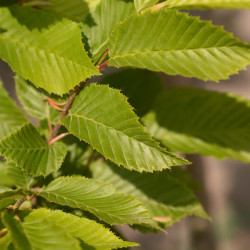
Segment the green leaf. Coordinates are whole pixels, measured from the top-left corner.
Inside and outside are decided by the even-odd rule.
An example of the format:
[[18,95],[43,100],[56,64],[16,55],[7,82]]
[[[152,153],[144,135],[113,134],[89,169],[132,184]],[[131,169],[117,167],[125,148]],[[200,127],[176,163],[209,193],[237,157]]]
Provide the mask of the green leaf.
[[116,26],[111,34],[110,43],[111,48],[110,55],[111,60],[110,65],[120,67],[131,66],[141,68],[146,68],[153,71],[161,71],[171,75],[179,74],[188,77],[195,77],[204,80],[210,80],[217,81],[221,79],[227,79],[229,75],[236,73],[240,70],[244,69],[250,62],[250,46],[234,38],[231,34],[224,31],[221,27],[217,27],[206,21],[201,21],[196,17],[190,17],[185,13],[179,13],[174,10],[168,10],[165,9],[155,12],[148,11],[143,14],[134,15],[127,19],[121,24]]
[[249,143],[250,139],[250,102],[240,97],[225,93],[220,93],[198,89],[188,88],[176,88],[167,91],[160,96],[157,101],[151,112],[143,118],[144,123],[150,132],[159,140],[172,151],[176,152],[191,153],[196,153],[214,156],[221,159],[227,158],[236,159],[246,162],[250,162],[250,147]]
[[109,46],[109,36],[111,31],[116,24],[124,20],[136,11],[132,2],[127,2],[119,0],[102,0],[92,13],[91,17],[94,19],[94,23],[87,20],[87,24],[83,25],[82,32],[87,36],[89,45],[91,48],[91,52],[93,56],[93,61],[96,62]]
[[61,95],[67,92],[80,82],[94,75],[98,75],[99,71],[95,68],[83,47],[81,33],[77,24],[71,21],[64,19],[59,19],[52,15],[43,11],[27,7],[13,7],[9,8],[0,8],[0,28],[4,30],[0,35],[0,57],[10,65],[12,69],[25,79],[28,79],[38,87],[41,87],[50,93],[52,92]]
[[3,198],[5,199],[1,199],[0,202],[0,211],[4,210],[5,208],[16,203],[16,200],[12,198]]
[[7,213],[3,213],[2,216],[2,220],[4,224],[8,229],[11,234],[13,244],[16,249],[25,250],[30,250],[32,249],[29,241],[25,233],[21,224]]
[[137,11],[138,12],[157,3],[160,0],[134,0],[135,7]]
[[166,226],[168,226],[182,218],[188,215],[196,215],[208,218],[201,205],[193,193],[193,191],[186,187],[184,183],[179,182],[171,173],[166,171],[161,173],[156,173],[152,174],[146,173],[141,174],[123,169],[119,169],[110,163],[97,161],[93,163],[90,168],[93,178],[112,184],[120,191],[138,198],[148,209],[154,217],[156,221],[160,221]]
[[89,13],[89,7],[85,0],[69,0],[71,1],[65,0],[50,0],[48,4],[43,7],[41,7],[45,10],[51,11],[55,13],[60,16],[65,17],[74,21],[79,22],[84,21],[87,16]]
[[2,85],[2,83],[0,80],[0,98],[1,102],[0,109],[0,139],[4,138],[4,137],[13,132],[25,123],[27,123],[27,120],[15,103],[8,95],[6,91]]
[[136,114],[141,117],[149,111],[153,104],[156,98],[163,90],[163,85],[161,79],[157,73],[139,69],[123,69],[105,76],[101,79],[101,83],[107,84],[114,88],[120,89],[124,95],[128,97],[130,103],[135,109]]
[[[24,220],[23,227],[33,249],[43,249],[50,250],[61,249],[80,250],[80,242],[71,235],[68,230],[64,230],[64,225],[60,225],[58,222],[64,218],[55,218],[59,221],[53,221],[51,218],[55,212],[51,211],[51,215],[48,214],[48,218],[44,217],[42,213],[46,209],[40,209],[38,210],[33,210]],[[87,228],[84,230],[88,230]]]
[[168,6],[170,8],[197,8],[201,9],[208,8],[222,8],[227,9],[225,8],[232,9],[249,9],[250,7],[250,1],[248,0],[207,0],[203,1],[199,0],[169,0],[167,1],[166,2],[166,6]]
[[[29,82],[18,76],[15,77],[16,87],[16,91],[18,98],[20,101],[24,110],[31,116],[39,120],[46,119],[50,119],[52,123],[54,123],[58,120],[60,113],[60,112],[56,110],[46,103],[44,103],[46,96],[43,92],[40,91],[36,88]],[[57,100],[60,101],[62,100]]]
[[3,198],[7,198],[18,193],[20,191],[16,190],[13,190],[9,188],[0,186],[0,200],[5,199]]
[[4,164],[0,162],[0,182],[1,186],[13,187],[28,188],[33,179],[25,174],[23,172],[21,169],[16,167],[15,164],[11,163],[6,163]]
[[21,0],[1,0],[0,3],[0,7],[5,6],[14,5],[12,4],[16,4]]
[[10,250],[9,246],[11,243],[11,237],[10,233],[7,233],[4,237],[0,238],[0,249],[3,250]]
[[131,106],[127,103],[127,99],[117,90],[112,89],[105,85],[90,84],[78,95],[68,115],[61,120],[61,123],[73,134],[80,139],[85,141],[89,144],[106,158],[111,160],[117,164],[129,169],[139,171],[146,171],[150,172],[167,168],[176,165],[186,164],[188,162],[162,149],[145,131],[143,127],[138,121],[138,117],[134,114]]
[[58,204],[89,211],[102,220],[112,225],[115,224],[142,224],[150,226],[155,226],[150,214],[143,204],[133,197],[116,191],[112,186],[98,181],[89,179],[82,177],[60,177],[51,182],[48,187],[46,187],[40,192],[37,194],[50,201]]
[[49,209],[41,209],[33,210],[25,219],[24,228],[31,228],[31,225],[53,224],[66,232],[70,235],[79,239],[83,241],[90,246],[101,250],[119,248],[132,246],[136,246],[139,244],[129,242],[125,242],[115,235],[107,228],[106,228],[101,224],[83,217],[79,217],[69,214],[63,212],[58,210],[47,210]]
[[22,169],[29,174],[36,176],[40,176],[41,175],[45,176],[53,172],[57,171],[60,167],[66,154],[67,150],[66,146],[60,142],[55,143],[51,146],[42,138],[34,126],[30,124],[26,124],[14,133],[0,141],[0,154],[10,160],[14,162]]

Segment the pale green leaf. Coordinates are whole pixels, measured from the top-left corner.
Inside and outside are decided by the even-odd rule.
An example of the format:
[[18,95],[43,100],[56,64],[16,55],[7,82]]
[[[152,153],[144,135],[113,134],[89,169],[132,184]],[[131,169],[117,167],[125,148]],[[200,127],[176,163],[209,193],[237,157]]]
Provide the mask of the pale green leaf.
[[[60,112],[56,110],[46,103],[45,104],[46,96],[40,89],[40,91],[36,88],[29,82],[18,76],[15,77],[16,87],[16,92],[19,100],[22,105],[23,109],[31,116],[39,120],[45,119],[49,118],[52,123],[58,122],[57,121],[59,117],[60,113]],[[54,100],[57,101],[63,101],[61,100]]]
[[[58,222],[64,218],[54,218],[58,220],[54,222],[51,218],[55,212],[51,212],[51,213],[47,218],[42,215],[41,211],[48,211],[44,209],[40,209],[38,210],[33,210],[29,215],[25,217],[23,225],[24,230],[30,242],[32,249],[37,250],[60,250],[64,249],[75,250],[81,250],[80,242],[70,234],[68,229],[65,231],[64,225],[60,225]],[[88,230],[87,228],[83,230]]]
[[25,233],[21,224],[7,213],[3,213],[2,216],[2,221],[5,226],[6,226],[12,237],[12,241],[15,248],[15,249],[22,250],[30,250],[32,249],[29,241]]
[[[1,199],[0,202],[0,211],[4,210],[5,208],[16,203],[16,200],[12,198],[3,198],[5,199]],[[0,248],[1,250],[1,246]]]
[[0,154],[10,160],[14,162],[22,169],[29,174],[36,176],[40,176],[41,175],[45,176],[53,172],[57,171],[60,167],[66,154],[67,149],[65,145],[61,142],[57,142],[50,146],[48,144],[40,135],[34,126],[30,124],[26,124],[14,133],[0,141]]
[[179,74],[188,77],[195,77],[204,80],[210,80],[217,81],[221,79],[227,79],[229,75],[236,73],[240,70],[244,69],[250,62],[250,46],[234,38],[231,34],[224,31],[221,27],[217,27],[206,21],[201,21],[196,17],[190,17],[185,13],[180,13],[174,10],[168,10],[165,9],[155,12],[148,11],[143,14],[134,15],[127,19],[121,24],[116,26],[113,30],[110,40],[111,52],[110,50],[111,65],[119,67],[130,66],[141,68],[146,68],[153,71],[161,71],[171,75]]
[[80,139],[88,143],[95,149],[101,153],[104,157],[111,160],[117,164],[122,165],[126,168],[135,170],[140,172],[143,171],[151,172],[164,169],[176,165],[189,163],[175,155],[171,154],[160,147],[146,132],[143,127],[138,121],[138,117],[134,114],[131,106],[127,103],[127,99],[117,90],[110,88],[106,85],[102,85],[90,84],[78,95],[68,115],[60,121],[68,130]]
[[102,220],[112,225],[115,224],[142,224],[150,226],[155,226],[150,214],[143,204],[133,197],[116,191],[113,186],[94,180],[88,179],[84,177],[60,177],[53,181],[38,194],[50,201],[58,204],[89,211]]
[[167,2],[166,0],[166,5],[171,8],[201,8],[199,9],[207,8],[211,8],[238,9],[250,9],[250,1],[248,0],[168,0]]
[[89,7],[86,1],[84,0],[50,0],[46,6],[42,7],[44,10],[51,11],[55,13],[60,16],[65,17],[74,21],[80,22],[85,20],[85,19],[89,13]]
[[106,75],[102,78],[100,83],[108,84],[114,88],[120,89],[123,94],[128,97],[128,100],[132,107],[134,107],[136,114],[140,117],[147,113],[150,109],[154,102],[156,98],[163,90],[163,86],[162,81],[158,73],[153,72],[145,70],[137,69],[124,69],[113,73]]
[[11,243],[11,237],[10,233],[7,233],[4,237],[0,238],[0,249],[3,250],[10,250],[9,246]]
[[0,162],[0,185],[3,186],[12,187],[27,188],[32,181],[32,178],[29,176],[23,173],[23,171],[19,168],[16,167],[15,164],[11,163],[5,163],[5,164]]
[[79,217],[69,214],[63,212],[59,210],[50,210],[44,208],[32,211],[25,219],[24,226],[25,230],[27,226],[30,227],[30,224],[35,224],[39,225],[48,223],[49,224],[53,224],[66,232],[72,236],[77,238],[83,241],[88,245],[97,249],[102,250],[126,247],[132,246],[136,246],[139,244],[124,241],[112,233],[109,229],[104,227],[103,225],[96,222],[83,217]]
[[17,190],[13,190],[9,188],[5,187],[2,187],[0,183],[0,200],[3,200],[1,199],[7,198],[16,194],[20,191]]
[[186,187],[184,183],[179,182],[170,172],[154,173],[153,174],[145,173],[141,174],[123,169],[116,168],[113,164],[105,162],[97,161],[92,164],[90,168],[93,178],[112,184],[120,191],[136,197],[143,202],[143,203],[149,210],[155,219],[155,220],[160,221],[166,225],[169,225],[188,215],[196,215],[208,218],[201,205],[193,193],[193,191]]
[[227,158],[236,159],[246,162],[250,162],[250,102],[240,97],[229,94],[206,91],[200,89],[186,88],[175,88],[167,91],[159,97],[151,112],[142,119],[150,132],[159,140],[173,152],[196,153],[214,156],[221,159]]
[[27,123],[27,120],[15,103],[8,95],[6,91],[2,85],[2,83],[0,80],[0,103],[1,101],[0,110],[0,139],[4,138],[4,137],[13,132],[25,123]]
[[91,52],[93,56],[93,61],[96,62],[109,46],[109,36],[112,29],[116,24],[122,21],[136,11],[132,2],[127,2],[120,0],[102,0],[98,6],[96,7],[91,16],[94,20],[94,24],[93,21],[87,24],[83,25],[82,31],[86,35],[88,39],[88,43],[91,49]]
[[82,39],[80,30],[77,24],[71,21],[64,19],[57,19],[55,16],[40,10],[36,10],[28,7],[13,7],[9,8],[0,8],[0,29],[4,30],[0,35],[0,57],[10,65],[12,69],[25,79],[28,79],[38,87],[43,88],[50,93],[52,92],[60,95],[66,93],[81,82],[94,75],[98,75],[99,71],[94,66],[84,50],[81,40]]
[[144,9],[153,5],[159,1],[160,0],[134,0],[135,7],[137,11],[138,12]]

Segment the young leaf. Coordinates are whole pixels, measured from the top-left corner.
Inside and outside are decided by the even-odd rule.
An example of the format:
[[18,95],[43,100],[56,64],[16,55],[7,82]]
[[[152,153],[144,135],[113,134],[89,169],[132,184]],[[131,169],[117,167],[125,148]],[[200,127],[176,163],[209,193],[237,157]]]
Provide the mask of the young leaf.
[[188,215],[196,215],[208,218],[201,205],[193,193],[193,191],[186,187],[185,184],[180,182],[168,172],[150,174],[146,173],[141,174],[123,169],[119,169],[110,163],[97,161],[93,163],[90,168],[93,178],[112,184],[120,191],[136,197],[144,203],[156,220],[161,221],[164,225],[168,226],[182,218]]
[[32,85],[30,83],[19,76],[15,76],[16,87],[16,91],[18,98],[20,101],[24,110],[30,115],[38,120],[47,119],[49,118],[52,123],[55,123],[58,119],[60,114],[61,113],[50,106],[45,103],[44,103],[46,96],[45,94],[44,94]]
[[144,9],[153,5],[159,1],[160,0],[134,0],[135,6],[135,7],[137,11],[138,12]]
[[182,9],[191,8],[198,8],[202,9],[207,8],[216,8],[240,9],[249,9],[250,7],[250,1],[248,0],[208,0],[204,1],[198,0],[168,0],[167,2],[166,0],[166,5],[171,8],[184,8]]
[[80,82],[94,75],[98,75],[99,71],[94,67],[83,48],[81,33],[77,24],[65,19],[59,20],[54,15],[27,7],[13,7],[9,8],[0,8],[0,29],[4,30],[0,35],[0,57],[10,65],[12,69],[25,79],[28,79],[38,87],[43,88],[50,93],[52,92],[61,95],[67,92]]
[[163,150],[145,131],[143,127],[138,121],[138,117],[134,114],[131,106],[127,103],[127,99],[117,90],[112,89],[105,85],[90,84],[78,95],[68,115],[60,121],[70,132],[80,139],[85,141],[107,158],[119,165],[122,165],[126,168],[135,170],[140,172],[145,171],[151,172],[164,169],[176,165],[186,164],[188,162]]
[[89,45],[91,48],[91,52],[93,56],[93,61],[96,62],[109,46],[109,36],[112,29],[116,24],[124,20],[133,13],[136,11],[132,2],[127,2],[120,0],[102,0],[95,10],[92,14],[94,21],[94,25],[91,21],[89,24],[87,19],[87,24],[83,25],[82,32],[87,36]]
[[[64,225],[61,225],[57,222],[61,219],[57,217],[58,221],[54,221],[51,219],[42,216],[40,208],[39,210],[33,210],[29,215],[25,217],[23,225],[24,230],[28,238],[33,249],[42,249],[51,250],[60,249],[81,250],[80,242],[69,233],[69,230],[65,230]],[[50,211],[54,214],[55,212]]]
[[4,138],[4,137],[13,132],[18,128],[24,124],[28,122],[26,118],[22,113],[13,100],[10,98],[2,85],[2,83],[0,80],[0,98],[1,102],[0,109],[0,139]]
[[79,22],[84,21],[87,16],[89,13],[89,7],[85,0],[69,0],[71,1],[65,0],[50,0],[48,4],[43,7],[42,8],[42,9],[50,11],[60,16],[65,17],[74,21]]
[[31,177],[24,174],[21,169],[16,167],[15,164],[11,163],[6,163],[4,164],[0,162],[0,185],[3,186],[12,187],[27,188],[32,181],[32,179]]
[[153,104],[156,98],[163,90],[163,85],[161,79],[157,73],[139,69],[123,69],[105,76],[101,79],[101,83],[108,84],[110,86],[121,90],[123,94],[129,98],[129,102],[135,109],[136,114],[140,117],[144,115],[149,111]]
[[45,176],[59,169],[61,165],[66,154],[67,148],[63,143],[59,142],[55,143],[51,146],[42,138],[34,126],[30,124],[26,124],[14,133],[0,141],[0,154],[4,156],[8,159],[15,162],[18,166],[28,173],[35,176],[39,176],[41,175]]
[[110,55],[111,60],[110,65],[119,67],[130,66],[142,68],[146,68],[153,71],[161,71],[171,75],[179,74],[188,77],[195,77],[204,80],[210,80],[217,81],[221,79],[227,79],[229,75],[236,73],[240,70],[244,69],[250,62],[250,46],[234,38],[231,34],[224,31],[221,27],[217,27],[206,21],[201,21],[196,17],[190,17],[185,13],[178,13],[177,11],[164,9],[156,12],[147,11],[143,14],[134,15],[127,19],[121,24],[116,26],[111,34],[110,43],[111,48]]
[[38,195],[43,197],[50,201],[58,204],[89,211],[102,220],[112,225],[115,224],[142,224],[150,226],[155,226],[150,214],[143,204],[133,197],[116,191],[112,186],[98,181],[89,179],[82,177],[60,177],[51,182],[48,187],[45,187]]
[[21,224],[7,213],[3,213],[2,215],[2,219],[3,223],[7,228],[10,232],[12,237],[12,241],[15,248],[15,249],[26,250],[32,250],[30,243],[25,233]]
[[25,219],[24,226],[25,230],[31,229],[36,225],[47,224],[53,224],[59,228],[62,229],[70,235],[79,239],[85,242],[89,246],[93,247],[93,249],[98,249],[102,250],[109,249],[113,249],[132,246],[136,246],[139,244],[124,241],[113,234],[110,230],[106,228],[101,224],[83,217],[80,218],[76,216],[69,214],[63,212],[58,210],[54,210],[42,209],[33,210]]
[[143,118],[144,123],[152,134],[172,151],[176,152],[195,153],[214,156],[221,159],[226,158],[237,159],[246,162],[250,162],[250,102],[240,97],[229,94],[206,91],[200,89],[186,88],[176,88],[167,91],[159,97],[152,111]]

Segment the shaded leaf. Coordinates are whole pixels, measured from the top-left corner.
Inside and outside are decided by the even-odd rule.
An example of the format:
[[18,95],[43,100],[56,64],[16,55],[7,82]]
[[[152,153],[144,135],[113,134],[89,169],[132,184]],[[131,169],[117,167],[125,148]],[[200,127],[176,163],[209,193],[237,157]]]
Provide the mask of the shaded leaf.
[[93,56],[93,61],[96,62],[109,46],[109,36],[112,29],[116,24],[124,20],[133,13],[136,11],[132,2],[127,2],[120,0],[102,0],[92,13],[91,17],[94,19],[94,24],[93,21],[86,20],[86,24],[82,28],[83,33],[87,36],[89,45],[91,48],[91,52]]
[[220,93],[198,89],[188,88],[176,88],[167,91],[160,96],[151,112],[142,119],[150,132],[159,140],[173,152],[196,153],[214,156],[221,159],[226,158],[237,159],[246,162],[250,162],[250,147],[249,143],[250,137],[250,102],[240,97],[225,93]]
[[138,122],[138,118],[133,112],[132,108],[127,102],[127,100],[119,91],[112,89],[105,85],[90,84],[77,96],[68,115],[60,121],[68,130],[80,139],[85,141],[107,158],[119,165],[122,165],[126,168],[138,171],[146,171],[150,172],[167,168],[176,165],[185,164],[189,162],[167,152],[158,145],[145,131],[142,125]]
[[123,169],[119,169],[110,163],[97,161],[90,166],[93,178],[112,184],[120,191],[136,197],[141,200],[151,213],[155,220],[162,223],[166,226],[168,226],[182,218],[188,215],[195,215],[208,218],[201,205],[193,193],[193,191],[186,187],[185,183],[182,183],[169,172],[156,173],[152,174],[146,173],[141,174]]
[[149,111],[157,96],[161,93],[163,89],[163,85],[161,79],[157,73],[139,69],[123,69],[123,70],[116,72],[107,75],[102,78],[101,83],[107,84],[114,88],[120,89],[124,95],[128,97],[129,102],[131,106],[135,108],[135,111],[139,117],[143,115]]
[[0,211],[5,209],[7,207],[16,203],[16,200],[12,198],[3,198],[5,199],[1,199],[0,202]]
[[67,151],[66,147],[62,142],[57,142],[50,146],[48,144],[40,135],[34,126],[30,124],[26,124],[14,133],[0,141],[0,153],[8,159],[14,162],[22,169],[26,172],[32,175],[37,176],[43,175],[45,176],[59,169],[62,163]]
[[133,197],[116,191],[112,186],[98,181],[89,179],[82,177],[60,177],[51,182],[48,187],[46,187],[40,192],[37,194],[50,201],[58,204],[89,211],[99,218],[112,225],[115,224],[143,224],[149,226],[155,226],[150,214],[143,204]]
[[0,200],[1,200],[5,198],[9,197],[18,193],[19,191],[17,190],[13,190],[9,188],[0,186]]
[[119,248],[132,246],[136,246],[139,244],[124,241],[119,238],[101,224],[95,222],[95,221],[82,217],[81,218],[58,210],[38,209],[31,212],[25,219],[24,227],[26,230],[26,227],[31,228],[31,224],[33,225],[37,224],[38,225],[49,223],[47,224],[53,224],[66,232],[70,235],[75,237],[83,241],[95,249],[99,249],[101,250]]
[[81,33],[77,24],[66,19],[58,20],[55,16],[45,12],[27,7],[13,7],[9,8],[0,8],[0,28],[6,30],[0,34],[0,57],[10,65],[12,69],[25,79],[28,79],[38,87],[41,87],[50,93],[52,92],[61,95],[66,93],[76,85],[94,75],[98,75],[99,71],[95,68],[87,54],[84,50],[81,40]]
[[124,67],[128,66],[142,68],[146,68],[153,71],[160,71],[171,75],[175,75],[179,74],[188,77],[195,77],[204,80],[210,80],[217,81],[221,79],[227,79],[229,75],[234,74],[243,69],[250,63],[250,46],[234,38],[231,34],[224,31],[221,27],[217,27],[206,21],[201,21],[196,17],[190,17],[185,13],[180,13],[176,11],[164,9],[156,12],[147,11],[143,14],[134,15],[124,21],[122,24],[118,25],[113,29],[110,40],[111,51],[110,52],[110,65],[118,67]]
[[4,138],[4,137],[13,132],[25,123],[27,123],[27,120],[15,103],[8,95],[6,91],[2,85],[2,83],[0,80],[0,98],[1,102],[0,109],[0,139]]
[[12,241],[14,246],[16,249],[25,250],[30,250],[32,249],[29,241],[25,233],[21,224],[7,213],[3,213],[2,216],[2,220],[4,224],[8,229],[11,234]]

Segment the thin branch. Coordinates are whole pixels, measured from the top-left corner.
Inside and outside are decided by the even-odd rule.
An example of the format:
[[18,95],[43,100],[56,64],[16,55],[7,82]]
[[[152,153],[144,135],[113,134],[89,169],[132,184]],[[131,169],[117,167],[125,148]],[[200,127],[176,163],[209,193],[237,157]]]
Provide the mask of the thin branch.
[[110,50],[110,48],[108,48],[101,56],[95,65],[99,66],[107,56]]
[[61,134],[53,139],[51,141],[50,139],[49,145],[51,145],[57,141],[63,138],[68,135],[70,134],[67,132],[62,134]]

